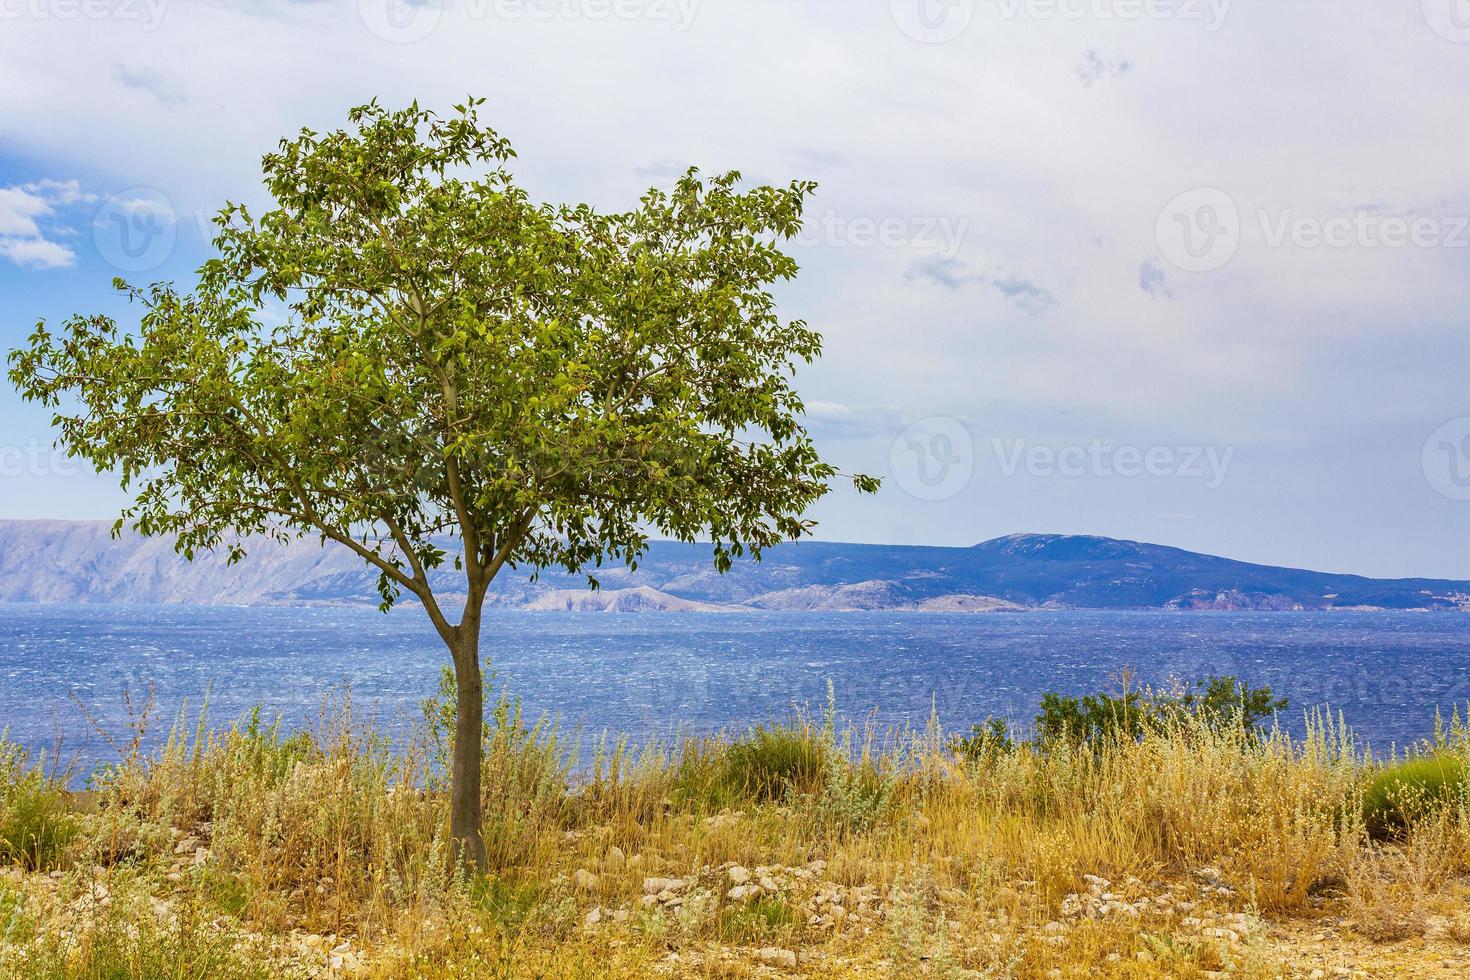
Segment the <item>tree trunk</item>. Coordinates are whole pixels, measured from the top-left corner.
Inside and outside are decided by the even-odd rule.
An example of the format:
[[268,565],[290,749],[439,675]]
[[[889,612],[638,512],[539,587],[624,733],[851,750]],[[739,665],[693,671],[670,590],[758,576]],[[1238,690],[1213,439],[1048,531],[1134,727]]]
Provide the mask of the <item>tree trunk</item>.
[[484,707],[483,684],[479,656],[479,623],[467,620],[460,628],[451,649],[454,661],[457,692],[456,730],[453,743],[451,793],[451,836],[459,851],[459,860],[466,869],[482,875],[487,867],[485,846],[482,834],[482,738]]

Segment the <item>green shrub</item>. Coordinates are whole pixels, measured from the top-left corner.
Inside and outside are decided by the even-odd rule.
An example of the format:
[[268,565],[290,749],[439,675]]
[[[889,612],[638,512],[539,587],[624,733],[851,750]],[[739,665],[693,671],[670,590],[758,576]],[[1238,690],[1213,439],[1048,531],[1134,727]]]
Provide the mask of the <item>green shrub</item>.
[[950,743],[950,747],[956,754],[973,761],[985,761],[1015,751],[1016,744],[1005,721],[997,718],[988,718],[985,722],[973,726],[969,735],[955,737]]
[[1059,741],[1094,745],[1113,738],[1139,738],[1149,718],[1149,704],[1143,701],[1141,692],[1134,690],[1117,697],[1104,693],[1079,698],[1050,692],[1043,695],[1036,723],[1037,741],[1043,745]]
[[728,748],[723,764],[723,781],[726,788],[741,797],[762,800],[779,800],[792,793],[814,793],[822,787],[829,746],[815,732],[804,727],[757,726],[746,739],[734,743]]
[[1253,731],[1274,714],[1286,710],[1289,704],[1288,699],[1275,697],[1270,687],[1249,688],[1233,676],[1222,676],[1194,682],[1194,687],[1181,693],[1152,698],[1155,715],[1172,711],[1193,718],[1212,730],[1235,729]]
[[1461,757],[1446,752],[1403,760],[1380,770],[1370,781],[1364,793],[1363,810],[1365,825],[1372,836],[1378,839],[1394,836],[1408,828],[1416,819],[1465,799],[1467,786],[1467,766]]
[[[1286,699],[1277,699],[1269,687],[1249,688],[1232,675],[1197,681],[1192,685],[1163,690],[1125,689],[1116,695],[1104,692],[1079,697],[1053,692],[1043,694],[1034,724],[1034,747],[1044,750],[1059,743],[1093,747],[1114,739],[1139,739],[1148,731],[1179,728],[1254,733],[1265,719],[1289,706]],[[955,753],[977,762],[1014,751],[1019,743],[1004,721],[992,718],[950,743]]]
[[802,921],[797,911],[785,900],[778,896],[765,896],[746,903],[728,905],[718,914],[717,927],[721,939],[728,943],[764,944],[786,939],[797,931]]
[[836,752],[825,734],[799,720],[787,725],[761,725],[737,740],[728,743],[712,739],[689,741],[680,755],[670,795],[680,805],[715,810],[750,802],[779,802],[793,796],[818,794],[825,784],[828,759]]
[[0,739],[0,863],[19,864],[31,870],[46,870],[56,867],[62,860],[77,834],[74,817],[70,814],[64,792],[57,782],[45,776],[41,769],[29,767],[27,754],[15,746]]

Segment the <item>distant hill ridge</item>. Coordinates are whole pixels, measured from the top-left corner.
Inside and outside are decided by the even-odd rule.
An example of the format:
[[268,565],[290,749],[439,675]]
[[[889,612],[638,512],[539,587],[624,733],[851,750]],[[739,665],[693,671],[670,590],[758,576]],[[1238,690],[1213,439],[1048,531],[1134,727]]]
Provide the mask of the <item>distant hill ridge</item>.
[[[490,598],[496,606],[548,610],[646,612],[910,610],[1008,613],[1030,609],[1339,610],[1368,609],[1470,611],[1470,582],[1427,579],[1386,580],[1257,565],[1155,545],[1090,536],[1019,534],[964,548],[846,544],[809,541],[769,550],[763,563],[743,561],[724,577],[713,571],[707,546],[655,541],[636,574],[613,568],[600,573],[601,592],[591,592],[583,578],[551,574],[534,584],[507,571]],[[114,541],[108,522],[0,521],[0,603],[128,603],[218,605],[376,605],[375,576],[347,550],[305,539],[284,547],[260,541],[241,564],[227,567],[223,555],[202,555],[191,564],[174,553],[171,541],[128,534]],[[457,576],[446,568],[438,585],[452,591]]]

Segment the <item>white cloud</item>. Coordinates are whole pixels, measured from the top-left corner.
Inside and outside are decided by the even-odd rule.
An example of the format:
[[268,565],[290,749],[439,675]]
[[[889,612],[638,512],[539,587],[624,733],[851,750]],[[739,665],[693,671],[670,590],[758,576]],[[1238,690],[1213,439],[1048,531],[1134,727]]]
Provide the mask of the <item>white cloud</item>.
[[22,267],[42,269],[57,269],[71,266],[75,260],[75,253],[69,248],[60,244],[40,238],[0,238],[0,256]]
[[10,187],[0,187],[0,256],[22,267],[44,269],[66,268],[75,262],[75,251],[55,239],[72,233],[68,227],[53,223],[57,207],[68,207],[93,199],[82,192],[78,181],[58,181],[46,179]]

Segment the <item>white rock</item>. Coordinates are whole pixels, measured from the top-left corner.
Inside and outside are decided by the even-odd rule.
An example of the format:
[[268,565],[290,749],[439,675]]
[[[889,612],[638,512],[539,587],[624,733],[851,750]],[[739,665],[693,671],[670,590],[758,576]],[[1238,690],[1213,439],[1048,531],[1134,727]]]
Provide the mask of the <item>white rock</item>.
[[657,895],[665,891],[676,893],[683,891],[687,886],[687,882],[682,879],[660,878],[646,878],[643,883],[643,891],[645,895]]
[[795,952],[784,949],[772,947],[768,947],[758,950],[757,957],[764,965],[780,967],[787,969],[795,969],[799,963]]

